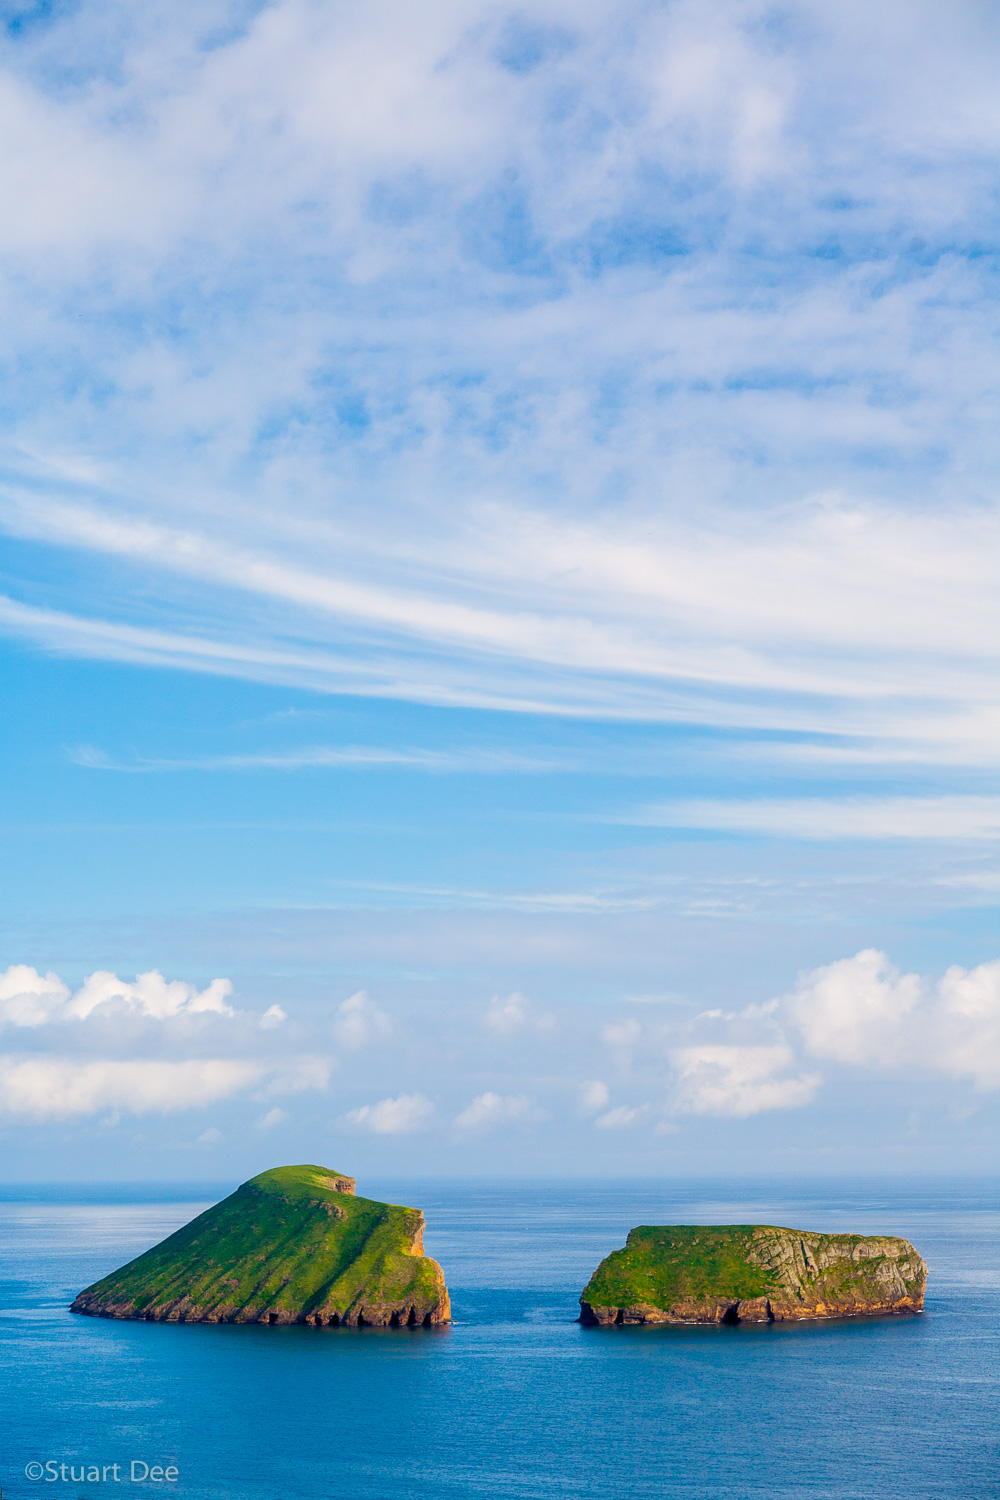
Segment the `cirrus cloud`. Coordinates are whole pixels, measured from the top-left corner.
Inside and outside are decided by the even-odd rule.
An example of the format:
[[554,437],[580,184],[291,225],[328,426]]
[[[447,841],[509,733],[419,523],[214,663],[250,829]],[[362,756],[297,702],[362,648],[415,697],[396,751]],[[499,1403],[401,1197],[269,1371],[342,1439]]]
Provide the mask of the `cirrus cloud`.
[[[8,36],[0,69],[0,104],[11,149],[0,164],[0,286],[12,375],[4,413],[0,523],[10,534],[102,555],[125,583],[106,610],[62,568],[28,600],[0,601],[0,624],[54,650],[416,700],[870,737],[877,751],[992,764],[998,741],[994,384],[997,319],[987,244],[997,179],[996,33],[982,4],[865,6],[789,0],[778,26],[765,0],[624,7],[537,0],[516,9],[482,0],[413,9],[391,0],[356,9],[277,0],[252,11],[110,4],[100,11],[52,6]],[[165,574],[199,587],[163,588]]]

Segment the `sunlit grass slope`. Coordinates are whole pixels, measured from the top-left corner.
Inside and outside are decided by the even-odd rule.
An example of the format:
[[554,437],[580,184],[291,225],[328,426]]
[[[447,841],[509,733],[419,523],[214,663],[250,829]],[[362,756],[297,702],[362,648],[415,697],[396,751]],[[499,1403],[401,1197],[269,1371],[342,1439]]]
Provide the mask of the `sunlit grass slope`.
[[449,1298],[440,1266],[422,1253],[424,1218],[419,1210],[354,1196],[352,1179],[323,1167],[307,1165],[278,1168],[262,1173],[153,1248],[78,1294],[72,1310],[99,1316],[166,1321],[297,1323],[391,1326],[440,1323],[450,1320]]

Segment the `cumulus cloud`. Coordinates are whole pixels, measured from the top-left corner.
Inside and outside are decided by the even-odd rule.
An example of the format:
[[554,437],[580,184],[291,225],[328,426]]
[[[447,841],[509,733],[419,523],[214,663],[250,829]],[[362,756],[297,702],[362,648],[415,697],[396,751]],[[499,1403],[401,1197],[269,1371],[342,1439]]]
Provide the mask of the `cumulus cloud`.
[[[138,1114],[195,1108],[254,1089],[257,1099],[327,1087],[332,1061],[320,1053],[276,1056],[273,1045],[266,1056],[190,1057],[192,1038],[203,1034],[198,1027],[168,1025],[189,1018],[239,1019],[229,1000],[233,984],[219,977],[203,988],[185,981],[169,980],[154,969],[126,982],[110,971],[94,971],[74,992],[54,973],[41,974],[29,965],[13,965],[0,975],[0,1023],[8,1028],[10,1044],[36,1048],[0,1055],[0,1109],[11,1115],[53,1119],[83,1116],[107,1110],[106,1122],[115,1124],[123,1111]],[[260,1019],[260,1027],[270,1032],[286,1018],[282,1008],[273,1004]],[[141,1029],[115,1024],[134,1017],[154,1024]],[[244,1044],[259,1047],[245,1027],[235,1033]],[[273,1108],[265,1118],[276,1124],[284,1112]]]
[[472,1130],[510,1123],[531,1121],[540,1118],[540,1110],[525,1096],[502,1096],[494,1092],[487,1091],[473,1099],[472,1103],[456,1117],[455,1124],[461,1130]]
[[263,1131],[269,1130],[276,1126],[285,1122],[289,1118],[287,1112],[281,1108],[276,1106],[259,1117],[255,1122],[256,1128]]
[[608,1105],[610,1098],[610,1092],[607,1084],[599,1080],[590,1080],[581,1084],[579,1090],[580,1111],[587,1114],[595,1113]]
[[68,1057],[7,1055],[0,1057],[0,1110],[9,1114],[51,1119],[88,1115],[105,1108],[120,1108],[135,1114],[168,1112],[202,1106],[233,1095],[260,1081],[266,1068],[253,1060],[223,1059],[172,1061],[135,1060],[125,1061],[83,1061]]
[[794,1063],[794,1053],[786,1046],[750,1046],[706,1045],[673,1050],[672,1059],[678,1082],[675,1108],[678,1113],[743,1118],[768,1110],[796,1108],[813,1102],[822,1080],[816,1073],[780,1078]]
[[642,1024],[635,1019],[631,1018],[623,1022],[617,1022],[603,1028],[601,1032],[601,1038],[608,1045],[618,1051],[627,1052],[636,1047],[643,1033]]
[[494,997],[484,1017],[484,1025],[497,1036],[506,1037],[528,1028],[540,1031],[551,1030],[553,1023],[551,1016],[537,1014],[522,994],[515,992],[506,997]]
[[183,981],[167,981],[157,970],[139,975],[133,984],[121,981],[113,973],[98,971],[85,980],[83,987],[72,998],[67,1006],[68,1016],[84,1019],[101,1007],[119,1002],[127,1008],[156,1020],[164,1020],[182,1014],[212,1013],[231,1018],[235,1013],[226,998],[232,993],[232,984],[228,979],[216,978],[202,991]]
[[969,969],[953,965],[938,979],[900,971],[882,951],[866,949],[802,975],[792,993],[735,1013],[714,1009],[702,1013],[690,1024],[703,1030],[709,1024],[742,1039],[671,1048],[674,1090],[671,1108],[675,1113],[743,1118],[768,1110],[797,1108],[814,1102],[823,1079],[810,1065],[820,1060],[887,1075],[904,1071],[913,1076],[932,1075],[969,1080],[981,1090],[1000,1088],[1000,959]]
[[93,1016],[118,1009],[159,1021],[165,1021],[181,1015],[211,1014],[231,1018],[236,1013],[228,1001],[233,986],[228,979],[216,978],[203,990],[184,981],[168,981],[156,970],[138,975],[134,982],[123,981],[109,971],[96,971],[86,978],[82,986],[73,994],[53,972],[43,976],[27,965],[13,965],[0,976],[0,1023],[22,1027],[28,1027],[84,1021]]
[[1000,960],[989,961],[970,970],[954,965],[936,982],[914,973],[902,974],[882,951],[868,949],[804,975],[793,993],[783,1001],[782,1012],[810,1055],[870,1068],[893,1069],[904,1067],[970,1079],[980,1088],[1000,1087]]
[[422,1094],[402,1094],[394,1098],[387,1098],[371,1105],[365,1105],[346,1114],[345,1118],[349,1123],[375,1134],[409,1134],[420,1130],[427,1125],[434,1113],[434,1104]]
[[70,992],[60,978],[51,971],[42,977],[34,968],[25,965],[12,965],[0,977],[0,1021],[16,1026],[29,1027],[44,1025],[54,1016],[64,1012],[70,998]]
[[938,985],[936,998],[942,1029],[947,1035],[947,1048],[938,1063],[953,1076],[970,1078],[981,1088],[1000,1088],[1000,960],[995,960],[968,970],[956,965],[949,968]]
[[359,991],[349,997],[338,1006],[333,1027],[334,1036],[341,1045],[352,1050],[360,1048],[374,1041],[387,1039],[391,1034],[392,1029],[389,1017],[374,1004],[365,991]]
[[813,1056],[860,1064],[875,1062],[890,1065],[898,1062],[907,1041],[908,1021],[921,999],[922,982],[917,974],[901,975],[885,954],[869,948],[850,958],[824,966],[806,975],[784,1005],[784,1012],[801,1035],[806,1050]]

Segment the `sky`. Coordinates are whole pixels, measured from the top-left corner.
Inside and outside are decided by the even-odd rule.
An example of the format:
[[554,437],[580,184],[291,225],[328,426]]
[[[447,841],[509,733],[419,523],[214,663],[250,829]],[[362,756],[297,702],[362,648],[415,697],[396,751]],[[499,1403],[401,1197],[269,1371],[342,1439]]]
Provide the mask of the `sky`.
[[0,649],[3,701],[0,747],[0,1179],[235,1181],[281,1162],[314,1161],[360,1176],[832,1176],[994,1171],[1000,1134],[1000,827],[998,269],[1000,13],[985,1],[527,0],[527,4],[324,0],[8,0],[0,12]]

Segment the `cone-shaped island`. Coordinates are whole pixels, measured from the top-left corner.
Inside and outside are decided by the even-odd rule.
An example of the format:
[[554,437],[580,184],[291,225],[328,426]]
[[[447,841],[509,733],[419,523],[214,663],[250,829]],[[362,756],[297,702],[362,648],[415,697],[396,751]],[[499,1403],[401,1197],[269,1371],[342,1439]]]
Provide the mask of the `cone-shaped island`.
[[450,1322],[450,1303],[441,1267],[423,1253],[424,1216],[421,1211],[355,1196],[355,1179],[323,1167],[304,1165],[271,1169],[243,1184],[234,1193],[131,1262],[79,1293],[70,1310],[94,1316],[158,1321],[413,1327]]
[[588,1324],[629,1324],[775,1322],[921,1312],[928,1268],[909,1241],[897,1237],[824,1234],[761,1225],[685,1226],[641,1226],[629,1232],[626,1246],[604,1258],[581,1295],[581,1322]]

